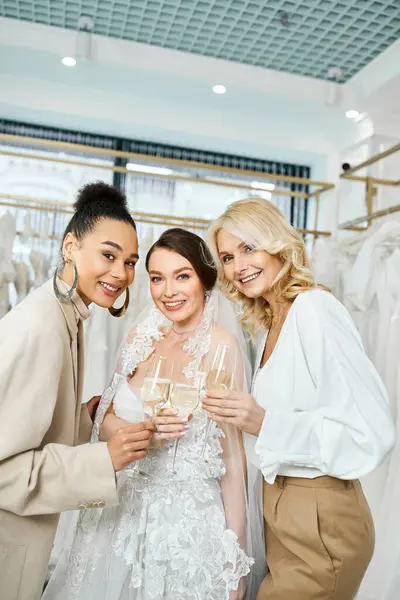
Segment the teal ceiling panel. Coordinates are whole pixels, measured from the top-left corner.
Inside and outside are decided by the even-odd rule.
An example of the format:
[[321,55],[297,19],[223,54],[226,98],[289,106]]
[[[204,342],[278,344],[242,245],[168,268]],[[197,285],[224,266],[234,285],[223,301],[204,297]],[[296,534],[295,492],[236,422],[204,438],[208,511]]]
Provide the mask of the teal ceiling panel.
[[0,0],[0,16],[76,30],[79,16],[88,15],[94,20],[94,32],[103,35],[277,70],[328,80],[328,72],[331,67],[340,67],[344,73],[343,82],[351,77],[398,39],[400,30],[400,0],[186,0]]

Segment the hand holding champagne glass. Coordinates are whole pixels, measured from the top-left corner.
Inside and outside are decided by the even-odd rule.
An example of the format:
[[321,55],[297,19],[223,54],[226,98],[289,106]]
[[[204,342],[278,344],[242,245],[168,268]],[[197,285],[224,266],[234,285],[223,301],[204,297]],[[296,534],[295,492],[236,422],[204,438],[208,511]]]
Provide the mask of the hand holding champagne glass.
[[[217,392],[223,390],[233,390],[234,375],[237,359],[237,352],[234,352],[228,345],[218,344],[213,359],[210,371],[208,373],[206,379],[206,389],[210,392]],[[204,457],[211,425],[211,420],[209,419],[206,426],[205,436],[201,453],[201,456]]]
[[[178,411],[178,414],[182,417],[188,417],[198,406],[200,399],[200,395],[202,380],[200,374],[193,379],[186,379],[183,373],[183,368],[181,368],[177,374],[171,390],[170,401],[171,407]],[[178,446],[180,440],[176,439],[174,446],[172,468],[173,473],[176,473],[175,468],[175,463]]]
[[150,414],[153,418],[157,414],[157,410],[167,403],[170,394],[171,384],[171,377],[172,369],[167,357],[159,355],[152,358],[148,367],[146,373],[141,389],[141,396],[144,407],[145,413]]
[[[170,363],[165,356],[156,355],[151,357],[141,389],[141,398],[145,414],[151,416],[154,420],[158,409],[168,402],[171,388],[171,375],[172,371]],[[142,476],[146,476],[145,472],[139,468],[139,472]]]

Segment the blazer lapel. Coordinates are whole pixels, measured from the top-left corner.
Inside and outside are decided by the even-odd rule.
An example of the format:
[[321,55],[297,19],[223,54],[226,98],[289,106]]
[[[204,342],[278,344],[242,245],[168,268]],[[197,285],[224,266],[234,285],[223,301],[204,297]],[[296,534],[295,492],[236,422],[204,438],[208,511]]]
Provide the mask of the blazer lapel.
[[74,432],[75,442],[77,441],[79,433],[79,426],[81,411],[81,398],[83,378],[83,325],[81,320],[77,321],[76,314],[72,302],[59,302],[53,291],[52,282],[48,282],[48,291],[56,300],[64,316],[70,337],[70,345],[73,370],[74,385],[76,409],[75,410],[75,430]]
[[77,354],[74,364],[74,370],[76,397],[75,443],[77,443],[79,435],[81,412],[82,393],[84,374],[84,333],[82,320],[78,322],[78,330],[77,343],[73,344],[75,356]]

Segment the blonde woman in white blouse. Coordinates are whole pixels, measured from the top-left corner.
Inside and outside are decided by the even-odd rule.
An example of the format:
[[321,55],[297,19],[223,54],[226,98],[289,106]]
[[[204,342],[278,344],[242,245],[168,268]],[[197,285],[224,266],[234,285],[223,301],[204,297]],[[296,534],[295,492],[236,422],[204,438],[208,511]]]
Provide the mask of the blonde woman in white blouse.
[[205,397],[203,407],[214,421],[230,423],[247,433],[246,443],[249,460],[257,461],[264,477],[263,506],[266,529],[266,547],[269,572],[258,593],[257,600],[349,600],[354,598],[373,553],[374,545],[374,529],[370,511],[357,478],[372,471],[382,460],[394,443],[394,428],[389,412],[387,395],[378,374],[364,352],[360,338],[350,315],[331,293],[317,287],[302,239],[274,205],[262,199],[252,198],[233,203],[212,226],[209,237],[210,246],[219,263],[221,285],[234,302],[242,302],[242,322],[257,340],[257,361],[252,394],[230,392]]

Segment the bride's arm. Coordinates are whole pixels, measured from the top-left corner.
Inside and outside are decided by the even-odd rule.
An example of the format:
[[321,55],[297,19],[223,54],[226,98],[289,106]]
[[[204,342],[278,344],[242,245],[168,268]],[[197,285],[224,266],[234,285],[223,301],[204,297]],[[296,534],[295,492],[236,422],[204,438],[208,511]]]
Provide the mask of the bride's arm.
[[245,550],[246,506],[246,481],[247,475],[245,454],[242,437],[242,433],[234,427],[229,425],[224,425],[222,429],[225,437],[221,441],[226,471],[224,475],[221,479],[221,490],[225,513],[226,523],[226,528],[234,531],[238,537],[239,545]]
[[103,421],[100,427],[99,437],[100,441],[107,441],[111,438],[116,434],[118,430],[131,424],[130,422],[120,418],[116,416],[113,407],[112,402],[107,411]]

